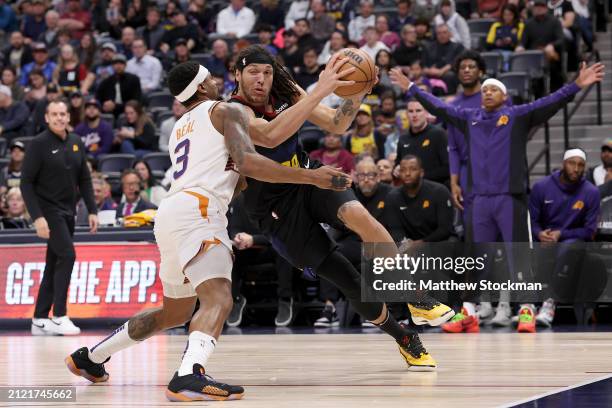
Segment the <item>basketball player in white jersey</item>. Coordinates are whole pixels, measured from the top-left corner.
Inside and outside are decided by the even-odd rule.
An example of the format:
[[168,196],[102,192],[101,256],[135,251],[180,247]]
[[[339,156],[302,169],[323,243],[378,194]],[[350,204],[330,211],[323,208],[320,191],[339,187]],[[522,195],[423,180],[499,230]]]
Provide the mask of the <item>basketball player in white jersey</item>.
[[[232,307],[231,285],[232,255],[225,214],[241,174],[251,178],[274,183],[311,184],[320,188],[344,191],[350,184],[349,176],[330,167],[323,167],[313,170],[283,166],[259,154],[255,150],[248,133],[248,115],[241,105],[216,101],[218,94],[217,88],[207,69],[195,62],[191,61],[179,65],[169,72],[168,84],[171,92],[188,110],[175,124],[169,144],[174,179],[168,195],[161,203],[156,217],[155,234],[161,257],[160,275],[164,295],[163,306],[147,310],[133,317],[106,338],[92,348],[83,347],[64,359],[70,371],[93,382],[105,382],[110,377],[103,367],[112,354],[146,339],[159,331],[181,325],[191,319],[189,339],[180,366],[167,387],[166,396],[171,401],[220,400],[241,399],[244,388],[218,382],[205,374],[204,368],[215,347],[225,321]],[[352,82],[339,80],[337,72],[343,61],[333,66],[329,66],[320,76],[330,94],[339,86]],[[192,316],[197,299],[201,302],[198,312]]]

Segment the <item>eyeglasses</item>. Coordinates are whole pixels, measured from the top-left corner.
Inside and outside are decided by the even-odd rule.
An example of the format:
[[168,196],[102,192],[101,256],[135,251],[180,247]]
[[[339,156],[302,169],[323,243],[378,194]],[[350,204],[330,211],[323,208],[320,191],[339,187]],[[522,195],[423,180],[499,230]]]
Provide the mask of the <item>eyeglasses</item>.
[[358,180],[365,180],[366,178],[369,179],[373,180],[377,178],[378,177],[378,173],[372,172],[368,172],[370,173],[357,173],[356,176]]

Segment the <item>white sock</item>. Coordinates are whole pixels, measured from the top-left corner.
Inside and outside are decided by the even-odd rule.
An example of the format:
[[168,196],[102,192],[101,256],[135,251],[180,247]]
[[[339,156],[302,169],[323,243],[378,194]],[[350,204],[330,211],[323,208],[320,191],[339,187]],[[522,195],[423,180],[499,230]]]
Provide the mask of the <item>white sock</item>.
[[113,354],[119,351],[138,343],[139,341],[131,339],[128,334],[128,321],[114,331],[107,337],[95,346],[89,349],[88,356],[90,360],[96,363],[102,363]]
[[217,339],[205,333],[198,331],[192,331],[189,336],[187,347],[184,353],[180,367],[178,371],[178,376],[185,376],[193,373],[193,364],[199,364],[205,367],[205,366],[209,358],[212,354],[215,348]]
[[469,316],[474,316],[476,315],[475,304],[470,302],[463,302],[463,309],[464,307],[466,311]]

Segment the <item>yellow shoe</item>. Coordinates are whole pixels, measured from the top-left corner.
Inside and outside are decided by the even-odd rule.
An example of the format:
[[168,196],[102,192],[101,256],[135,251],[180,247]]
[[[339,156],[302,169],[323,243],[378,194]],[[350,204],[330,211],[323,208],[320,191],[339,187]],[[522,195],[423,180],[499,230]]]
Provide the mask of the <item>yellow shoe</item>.
[[408,307],[411,314],[412,320],[416,325],[422,325],[427,324],[431,326],[439,326],[452,318],[456,313],[449,307],[437,301],[433,298],[426,295],[424,301],[408,303]]
[[422,344],[417,334],[405,335],[403,342],[398,344],[400,353],[404,358],[408,366],[408,371],[435,371],[437,367],[437,363],[426,350]]

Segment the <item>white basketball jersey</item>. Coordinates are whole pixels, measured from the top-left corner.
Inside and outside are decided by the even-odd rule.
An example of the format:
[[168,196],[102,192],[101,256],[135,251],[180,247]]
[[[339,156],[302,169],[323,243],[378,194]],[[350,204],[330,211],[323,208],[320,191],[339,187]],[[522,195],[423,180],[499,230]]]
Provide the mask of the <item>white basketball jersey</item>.
[[235,170],[225,143],[225,137],[215,129],[211,121],[209,110],[217,101],[207,101],[202,103],[183,115],[174,125],[169,141],[169,153],[172,164],[173,178],[169,195],[182,191],[197,188],[203,189],[210,196],[217,200],[223,215],[226,211],[240,175]]

